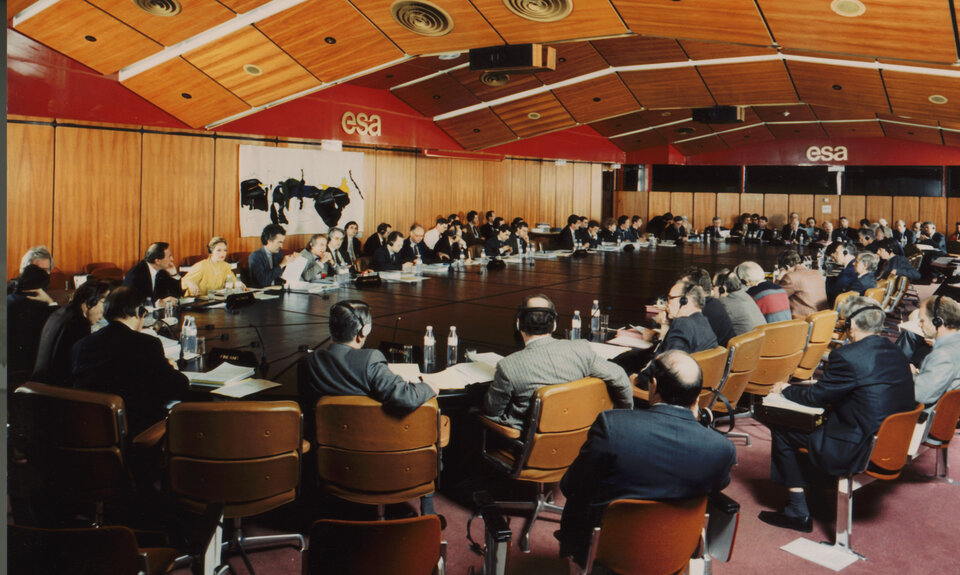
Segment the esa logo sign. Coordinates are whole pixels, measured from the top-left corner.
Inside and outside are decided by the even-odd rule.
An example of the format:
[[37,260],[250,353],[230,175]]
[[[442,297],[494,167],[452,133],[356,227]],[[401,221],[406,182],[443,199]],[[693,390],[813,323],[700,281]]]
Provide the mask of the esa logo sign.
[[848,149],[844,146],[835,146],[837,147],[825,146],[820,147],[814,146],[809,146],[806,151],[806,159],[812,162],[822,161],[826,162],[837,161],[846,161],[848,158]]
[[355,114],[347,110],[341,117],[341,127],[344,132],[348,134],[352,134],[356,133],[362,136],[381,136],[381,120],[379,115],[373,114],[359,113]]

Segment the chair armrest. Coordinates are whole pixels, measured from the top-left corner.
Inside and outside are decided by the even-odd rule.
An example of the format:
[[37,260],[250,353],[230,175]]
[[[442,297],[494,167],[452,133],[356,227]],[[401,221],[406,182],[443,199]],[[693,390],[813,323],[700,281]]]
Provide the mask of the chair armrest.
[[166,429],[166,420],[162,420],[151,426],[139,434],[133,439],[132,444],[136,449],[147,449],[155,447],[159,445],[165,437]]
[[446,447],[449,443],[450,439],[450,428],[451,424],[449,416],[441,415],[440,420],[440,447],[442,448]]
[[482,425],[500,436],[515,440],[520,439],[521,435],[521,430],[499,424],[482,415],[478,415],[478,419]]

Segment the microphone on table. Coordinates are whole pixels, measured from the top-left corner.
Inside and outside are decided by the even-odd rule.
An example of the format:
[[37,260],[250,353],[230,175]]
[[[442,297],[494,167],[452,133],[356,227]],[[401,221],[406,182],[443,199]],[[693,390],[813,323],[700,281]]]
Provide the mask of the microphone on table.
[[395,320],[395,324],[391,340],[395,342],[399,323],[403,317],[398,315],[397,319]]
[[261,352],[260,365],[259,363],[258,369],[262,377],[266,378],[270,365],[266,357],[264,341],[258,327],[252,323],[248,325],[255,330],[259,341]]

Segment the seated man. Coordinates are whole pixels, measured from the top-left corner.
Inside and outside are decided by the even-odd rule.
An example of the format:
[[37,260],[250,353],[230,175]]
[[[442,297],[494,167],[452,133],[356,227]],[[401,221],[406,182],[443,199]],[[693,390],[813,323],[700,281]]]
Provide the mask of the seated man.
[[337,227],[329,228],[327,239],[327,250],[331,259],[329,264],[331,273],[335,273],[341,268],[349,266],[350,262],[342,255],[341,249],[345,241],[346,235],[344,230]]
[[941,252],[945,253],[947,252],[945,235],[937,231],[934,223],[930,221],[927,221],[922,224],[921,230],[923,230],[917,239],[917,243],[928,245]]
[[834,241],[841,241],[853,243],[857,243],[858,230],[850,227],[848,217],[840,217],[839,222],[839,228],[835,230],[832,239]]
[[858,235],[858,249],[876,254],[877,244],[875,231],[869,228],[859,230]]
[[298,253],[283,255],[282,250],[285,239],[285,229],[277,224],[267,224],[261,234],[262,248],[250,253],[248,260],[250,278],[252,283],[252,287],[263,288],[275,285],[282,285],[283,281],[281,277],[287,264],[299,257]]
[[[585,247],[593,249],[599,247],[603,241],[607,241],[600,229],[600,224],[595,220],[589,220],[586,226],[585,234],[584,232],[582,240]],[[610,241],[616,242],[617,234],[613,234]]]
[[788,244],[805,244],[809,242],[809,238],[805,229],[801,227],[799,219],[793,219],[784,228],[782,232],[782,240]]
[[561,481],[561,489],[566,497],[559,534],[561,556],[571,555],[579,564],[584,565],[593,528],[601,523],[603,513],[608,504],[617,499],[663,500],[698,497],[722,490],[730,481],[730,471],[736,460],[736,452],[731,442],[720,434],[701,425],[698,420],[698,398],[702,385],[702,375],[698,364],[686,353],[674,350],[660,355],[653,361],[653,374],[650,384],[650,410],[614,410],[601,413],[591,428],[585,444]]
[[723,268],[713,277],[714,292],[718,300],[724,307],[731,320],[736,336],[742,335],[766,323],[766,319],[754,300],[747,292],[739,278],[727,268]]
[[948,241],[952,242],[956,242],[960,241],[960,222],[955,222],[955,229],[954,233],[949,236]]
[[812,386],[789,386],[782,391],[785,398],[807,406],[829,408],[827,421],[811,433],[772,426],[771,467],[771,480],[789,488],[786,507],[779,511],[762,511],[759,516],[761,520],[772,525],[807,532],[813,529],[804,489],[809,482],[803,471],[801,447],[808,451],[809,459],[816,470],[830,476],[843,476],[861,469],[870,453],[873,437],[886,417],[892,414],[911,410],[915,406],[913,380],[907,359],[891,341],[881,335],[885,314],[875,301],[854,295],[845,302],[842,311],[847,320],[849,343],[832,351],[821,378]]
[[79,341],[73,348],[72,386],[76,388],[119,395],[126,403],[129,437],[133,437],[167,416],[167,406],[171,401],[183,399],[187,393],[189,383],[187,377],[180,373],[165,356],[162,344],[156,337],[141,332],[146,311],[143,307],[145,297],[130,287],[120,287],[110,292],[104,303],[104,317],[109,322],[107,326]]
[[572,213],[567,220],[567,225],[559,234],[559,244],[562,249],[570,250],[574,249],[577,237],[577,232],[579,228],[579,217]]
[[511,253],[516,254],[524,254],[528,252],[530,248],[529,227],[525,221],[518,221],[512,228],[512,232],[508,242],[511,249]]
[[466,216],[466,223],[463,235],[465,240],[471,245],[479,243],[482,243],[483,239],[480,229],[477,225],[479,215],[477,211],[471,209]]
[[[355,300],[347,300],[335,303],[329,310],[329,329],[332,343],[328,349],[318,350],[303,358],[298,367],[298,388],[299,398],[304,414],[312,414],[318,399],[323,396],[368,396],[383,404],[384,409],[389,412],[399,414],[410,412],[438,394],[438,389],[424,382],[410,383],[389,370],[386,359],[380,351],[363,347],[372,329],[372,317],[367,303]],[[305,421],[313,421],[313,416],[305,416]]]
[[363,256],[372,258],[376,251],[385,244],[387,237],[393,228],[389,224],[384,222],[378,225],[376,233],[370,236],[365,242],[363,246]]
[[431,229],[424,234],[424,242],[426,246],[432,250],[435,249],[436,244],[447,230],[450,224],[447,218],[441,217],[437,217],[435,221],[435,227]]
[[445,253],[438,258],[434,251],[427,247],[423,240],[425,235],[424,229],[420,224],[415,224],[411,226],[408,238],[403,241],[403,245],[399,255],[402,262],[416,262],[417,258],[424,264],[429,264],[434,263],[439,260],[448,260]]
[[413,261],[403,261],[400,254],[404,244],[404,239],[402,235],[399,231],[393,231],[387,236],[386,243],[375,252],[372,262],[372,268],[376,271],[399,271],[413,267]]
[[354,265],[362,253],[362,246],[361,242],[357,236],[359,232],[359,226],[357,222],[353,221],[348,221],[344,227],[344,238],[339,248],[340,256],[347,265]]
[[708,238],[718,240],[722,238],[721,232],[728,230],[721,225],[722,220],[718,217],[714,217],[710,226],[704,230],[704,236]]
[[50,274],[35,264],[28,264],[17,279],[12,282],[14,292],[7,296],[7,323],[8,367],[10,373],[18,383],[26,380],[35,364],[43,328],[48,319],[57,308],[53,300],[45,291],[49,286]]
[[683,224],[683,216],[675,216],[672,223],[664,231],[662,239],[666,241],[673,241],[677,243],[683,243],[687,238],[687,231]]
[[327,234],[320,233],[311,236],[306,247],[301,253],[301,257],[305,258],[306,263],[301,273],[300,280],[307,282],[319,282],[324,281],[325,276],[332,275],[336,272],[331,268],[333,260],[331,254],[327,250],[328,238]]
[[168,243],[158,242],[150,245],[145,254],[144,259],[128,271],[123,280],[123,285],[137,289],[144,297],[152,299],[158,306],[168,301],[176,302],[183,291],[181,287],[179,272],[175,263],[172,251]]
[[763,242],[768,242],[774,240],[774,231],[769,226],[769,222],[767,216],[759,216],[758,223],[755,233],[755,238]]
[[509,226],[505,224],[501,224],[497,230],[497,234],[487,239],[484,245],[484,252],[487,257],[498,257],[510,255],[512,249],[507,241],[510,236],[510,230]]
[[576,234],[575,239],[578,240],[586,247],[588,246],[588,231],[589,219],[585,216],[578,216],[579,219],[578,224],[578,228]]
[[798,251],[794,248],[789,248],[778,254],[778,267],[785,273],[777,280],[777,284],[784,289],[788,297],[792,317],[802,319],[815,312],[828,309],[824,278],[819,271],[807,269]]
[[825,286],[829,304],[831,307],[839,294],[850,290],[851,284],[857,279],[858,275],[854,267],[857,251],[853,245],[835,241],[826,248],[826,257],[834,263],[843,269],[840,273],[831,277],[827,277]]
[[898,253],[898,248],[902,251],[898,243],[893,238],[887,238],[878,243],[877,255],[884,263],[882,268],[878,268],[879,279],[886,279],[894,276],[901,275],[906,276],[911,282],[915,282],[921,279],[921,273],[910,262],[906,257]]
[[944,296],[934,296],[923,301],[919,308],[919,316],[920,326],[926,338],[934,340],[933,348],[923,361],[918,371],[912,364],[911,368],[914,372],[915,400],[926,405],[928,413],[932,413],[934,407],[944,393],[960,388],[960,304],[951,298]]
[[851,283],[847,291],[855,291],[860,295],[864,295],[867,289],[877,287],[877,283],[875,274],[878,264],[879,258],[876,254],[869,252],[864,252],[857,255],[854,264],[854,268],[857,274],[857,278]]
[[490,210],[485,213],[486,222],[480,228],[480,241],[484,241],[495,234],[494,225],[495,221],[497,218],[494,210]]
[[633,232],[629,217],[625,215],[620,215],[617,221],[617,235],[622,242],[634,241],[636,237]]
[[537,389],[542,386],[569,382],[588,377],[598,377],[606,382],[615,407],[630,409],[633,405],[632,389],[626,374],[622,368],[599,357],[585,340],[559,340],[551,337],[556,328],[557,313],[551,299],[539,294],[525,297],[518,311],[516,326],[524,343],[524,349],[513,353],[498,362],[493,383],[488,388],[483,400],[483,414],[502,425],[519,428],[524,424],[531,400]]
[[747,293],[754,299],[764,316],[767,323],[772,323],[792,319],[789,299],[785,290],[776,284],[766,280],[764,271],[757,262],[747,261],[736,267],[734,271],[737,276],[747,287]]
[[95,279],[90,279],[82,284],[75,292],[68,305],[54,312],[43,327],[39,342],[38,352],[31,377],[31,381],[63,386],[68,384],[72,369],[72,348],[78,341],[91,334],[92,327],[103,318],[104,301],[110,290],[109,283]]
[[711,275],[704,268],[690,267],[683,271],[680,279],[700,286],[706,295],[705,302],[702,309],[703,315],[707,318],[719,344],[725,347],[731,338],[736,336],[732,320],[723,305],[718,299],[713,297],[713,287]]
[[914,232],[906,226],[905,220],[899,219],[896,222],[892,237],[903,247],[916,243],[916,236]]
[[643,222],[642,218],[638,215],[634,215],[631,219],[630,229],[631,235],[630,241],[638,241],[642,239]]
[[832,222],[828,221],[824,221],[816,236],[815,241],[824,245],[829,244],[835,240],[833,240],[834,234],[834,228]]

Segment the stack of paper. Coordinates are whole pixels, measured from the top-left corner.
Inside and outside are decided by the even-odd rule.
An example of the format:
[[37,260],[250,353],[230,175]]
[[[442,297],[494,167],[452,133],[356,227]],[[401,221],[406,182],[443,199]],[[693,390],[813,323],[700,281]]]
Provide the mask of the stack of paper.
[[612,345],[607,343],[593,342],[591,340],[590,345],[598,356],[602,357],[604,359],[609,360],[620,355],[626,351],[626,348],[616,345]]
[[264,390],[281,386],[278,383],[263,379],[249,378],[225,385],[214,390],[211,393],[233,398],[242,398]]
[[632,327],[618,330],[616,337],[606,342],[611,345],[628,347],[640,349],[649,349],[652,345],[651,341],[644,338],[644,333],[651,331],[641,327]]
[[162,336],[153,330],[143,330],[142,332],[158,338],[162,342],[165,357],[170,360],[175,360],[179,359],[180,349],[180,345],[178,341],[173,339]]
[[406,381],[415,383],[420,381],[421,373],[417,364],[399,363],[388,363],[388,368],[395,374],[400,376]]
[[199,372],[183,372],[188,378],[191,384],[207,385],[212,386],[226,386],[240,381],[249,378],[255,374],[255,369],[248,367],[235,365],[228,362],[224,362],[214,369],[208,372],[203,373]]
[[486,352],[482,353],[474,352],[468,352],[466,356],[469,361],[476,362],[480,362],[495,367],[500,360],[503,359],[503,356],[494,352]]
[[471,384],[492,381],[495,373],[495,365],[481,362],[467,362],[454,365],[440,372],[431,374],[422,374],[417,364],[402,364],[392,363],[388,364],[389,369],[394,373],[402,377],[405,381],[412,382],[423,381],[435,385],[440,389],[462,389]]

